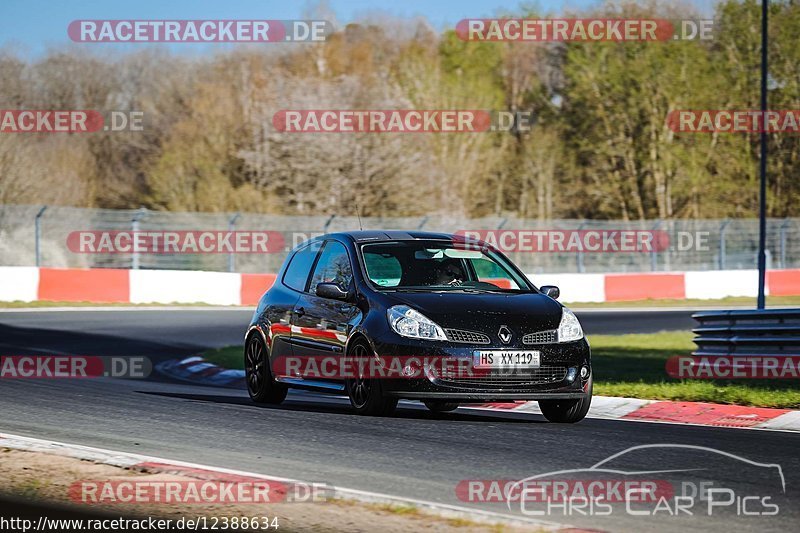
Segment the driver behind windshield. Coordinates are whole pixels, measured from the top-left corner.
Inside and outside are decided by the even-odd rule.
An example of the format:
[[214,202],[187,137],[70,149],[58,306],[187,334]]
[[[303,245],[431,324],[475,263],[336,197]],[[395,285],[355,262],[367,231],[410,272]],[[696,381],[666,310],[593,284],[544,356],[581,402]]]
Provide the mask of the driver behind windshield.
[[461,285],[466,278],[461,262],[455,259],[445,259],[438,263],[435,268],[435,274],[433,282],[433,285]]

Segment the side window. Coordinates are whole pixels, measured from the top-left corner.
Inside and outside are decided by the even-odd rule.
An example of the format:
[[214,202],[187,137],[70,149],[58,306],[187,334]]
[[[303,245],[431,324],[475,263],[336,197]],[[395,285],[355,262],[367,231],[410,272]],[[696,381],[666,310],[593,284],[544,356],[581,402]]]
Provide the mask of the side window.
[[283,283],[293,289],[300,291],[304,291],[310,272],[312,266],[321,246],[321,242],[315,242],[296,252],[292,258],[283,278]]
[[328,241],[325,246],[313,274],[310,288],[310,292],[314,294],[319,283],[335,283],[344,290],[348,290],[352,281],[353,275],[349,257],[345,248],[341,243],[334,241]]
[[490,283],[500,288],[509,289],[520,289],[519,284],[511,277],[509,273],[493,261],[484,258],[470,260],[477,276],[479,281]]
[[363,255],[365,264],[369,278],[379,286],[392,287],[399,285],[403,274],[402,267],[398,259],[394,255],[368,252],[364,251]]

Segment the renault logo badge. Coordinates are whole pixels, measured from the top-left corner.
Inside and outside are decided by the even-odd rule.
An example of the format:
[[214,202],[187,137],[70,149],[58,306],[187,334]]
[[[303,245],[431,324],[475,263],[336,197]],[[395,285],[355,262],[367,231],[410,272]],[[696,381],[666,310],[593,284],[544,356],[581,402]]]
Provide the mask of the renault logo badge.
[[498,335],[502,343],[507,344],[511,341],[512,337],[512,333],[510,329],[506,325],[502,325],[498,331]]

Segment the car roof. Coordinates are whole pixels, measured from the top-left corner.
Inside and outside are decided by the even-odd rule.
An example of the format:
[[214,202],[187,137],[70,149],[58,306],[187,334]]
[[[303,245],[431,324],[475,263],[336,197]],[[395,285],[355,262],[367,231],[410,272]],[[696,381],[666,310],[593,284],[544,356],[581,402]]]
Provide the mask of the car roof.
[[407,240],[445,240],[450,241],[460,238],[455,235],[446,233],[414,231],[390,230],[361,230],[359,231],[352,231],[342,232],[325,235],[318,237],[319,239],[332,238],[346,239],[356,243]]

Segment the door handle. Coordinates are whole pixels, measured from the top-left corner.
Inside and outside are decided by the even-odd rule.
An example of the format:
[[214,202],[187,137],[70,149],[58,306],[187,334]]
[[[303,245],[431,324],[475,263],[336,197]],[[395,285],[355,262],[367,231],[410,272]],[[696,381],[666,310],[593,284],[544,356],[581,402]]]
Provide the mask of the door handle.
[[298,307],[300,308],[295,309],[294,313],[298,316],[301,317],[305,314],[305,309],[302,307]]

